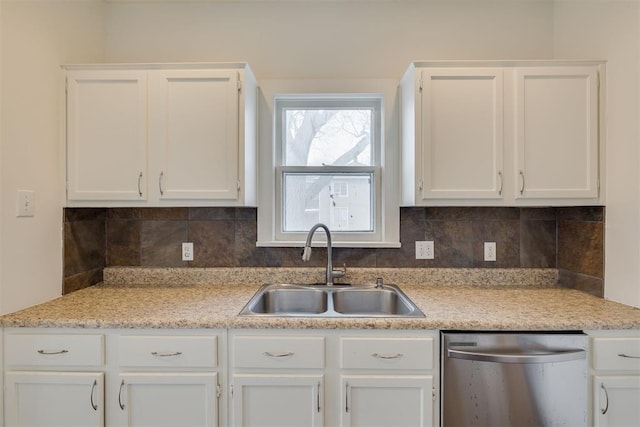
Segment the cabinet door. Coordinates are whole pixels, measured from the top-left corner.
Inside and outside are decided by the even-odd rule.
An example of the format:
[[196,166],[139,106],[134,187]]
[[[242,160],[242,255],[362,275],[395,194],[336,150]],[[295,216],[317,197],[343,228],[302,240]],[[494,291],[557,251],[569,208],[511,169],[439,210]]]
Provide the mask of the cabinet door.
[[127,426],[181,427],[200,426],[214,427],[218,425],[218,390],[216,373],[122,373],[120,377],[120,386],[116,397],[120,415],[118,425]]
[[41,426],[45,427],[58,426],[73,426],[84,427],[104,425],[103,396],[104,373],[70,372],[6,372],[5,377],[5,413],[7,426]]
[[426,375],[349,375],[342,377],[342,417],[341,426],[350,427],[359,427],[392,426],[397,427],[408,426],[433,426],[433,377]]
[[298,427],[302,426],[319,427],[323,426],[323,408],[324,400],[322,394],[323,375],[289,375],[285,374],[271,375],[248,375],[238,374],[233,377],[232,413],[233,425],[239,427]]
[[238,195],[239,130],[238,103],[239,96],[237,71],[229,70],[172,70],[154,72],[150,102],[150,134],[154,149],[154,162],[160,169],[153,171],[157,180],[160,200],[190,199],[199,200],[236,199]]
[[342,408],[341,427],[376,427],[429,426],[433,425],[433,378],[429,376],[398,375],[394,376],[356,375],[352,376],[342,376]]
[[640,376],[596,376],[593,381],[594,421],[595,426],[621,427],[640,426]]
[[416,156],[422,163],[421,181],[417,183],[422,199],[498,199],[502,196],[503,172],[503,70],[490,68],[474,69],[456,69],[436,68],[422,70],[422,145],[416,148]]
[[597,67],[550,67],[546,68],[521,68],[516,71],[517,120],[516,169],[516,198],[596,198],[598,194],[598,77]]
[[118,201],[137,200],[146,200],[147,151],[147,84],[146,73],[142,71],[104,70],[68,71],[67,80],[67,195],[69,201],[110,200]]

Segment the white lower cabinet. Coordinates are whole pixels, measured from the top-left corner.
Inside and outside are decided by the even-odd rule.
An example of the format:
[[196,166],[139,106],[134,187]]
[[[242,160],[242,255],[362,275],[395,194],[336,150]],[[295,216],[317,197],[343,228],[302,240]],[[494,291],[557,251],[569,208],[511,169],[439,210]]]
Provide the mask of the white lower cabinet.
[[434,385],[432,376],[426,375],[346,375],[341,377],[344,406],[341,418],[341,425],[347,427],[363,427],[386,426],[401,427],[434,425],[433,414]]
[[593,381],[594,401],[594,426],[618,426],[623,427],[640,426],[640,375],[630,376],[595,376]]
[[319,427],[324,425],[324,405],[323,400],[326,339],[323,335],[314,331],[294,334],[271,331],[234,332],[231,337],[231,425],[246,427],[287,427],[308,426]]
[[323,374],[239,374],[233,376],[233,393],[232,400],[233,426],[276,427],[297,427],[301,426],[318,427],[323,426],[323,405],[322,400]]
[[384,336],[369,335],[361,336],[347,336],[340,337],[340,381],[342,394],[341,407],[341,425],[347,427],[402,426],[424,426],[437,425],[437,421],[434,417],[435,398],[437,394],[433,376],[434,364],[434,351],[438,343],[437,335],[409,336],[392,335]]
[[104,388],[104,335],[97,333],[80,333],[68,334],[29,329],[23,330],[14,329],[4,333],[4,402],[6,426],[76,426],[80,427],[95,426],[103,426],[105,421]]
[[208,330],[105,330],[18,328],[4,329],[4,418],[6,426],[66,426],[90,427],[94,426],[183,427],[199,426],[204,427],[227,426],[226,413],[226,400],[221,388],[226,380],[226,331]]
[[437,368],[432,364],[437,350],[437,332],[385,331],[364,330],[262,331],[237,330],[230,332],[231,425],[235,427],[264,426],[351,426],[373,427],[430,426],[437,424]]
[[113,419],[108,419],[108,425],[135,427],[171,427],[175,426],[188,427],[204,426],[213,427],[221,425],[220,408],[221,387],[220,380],[219,346],[226,333],[213,331],[201,333],[169,331],[152,334],[148,331],[122,332],[112,337],[109,348],[112,352],[110,360],[117,367],[112,378],[113,388],[110,393],[110,408]]
[[5,374],[5,408],[6,426],[40,426],[44,427],[63,426],[92,427],[104,425],[104,372],[68,372],[10,371]]
[[191,427],[202,426],[213,427],[218,425],[218,386],[217,373],[124,373],[119,376],[121,380],[118,390],[118,405],[121,411],[117,424],[125,426],[184,427]]
[[640,425],[640,336],[638,331],[625,332],[621,331],[606,332],[598,331],[591,334],[591,362],[592,411],[593,425],[597,427],[631,427]]

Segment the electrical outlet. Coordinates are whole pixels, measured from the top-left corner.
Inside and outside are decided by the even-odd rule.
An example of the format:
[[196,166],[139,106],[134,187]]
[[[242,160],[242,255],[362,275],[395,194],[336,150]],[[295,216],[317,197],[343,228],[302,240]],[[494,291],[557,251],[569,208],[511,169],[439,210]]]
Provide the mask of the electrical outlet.
[[434,259],[434,241],[416,241],[416,259]]
[[182,244],[182,260],[185,261],[193,261],[194,259],[194,250],[193,243],[191,242],[185,242],[183,243]]
[[496,251],[496,242],[484,242],[484,261],[495,261],[497,260]]

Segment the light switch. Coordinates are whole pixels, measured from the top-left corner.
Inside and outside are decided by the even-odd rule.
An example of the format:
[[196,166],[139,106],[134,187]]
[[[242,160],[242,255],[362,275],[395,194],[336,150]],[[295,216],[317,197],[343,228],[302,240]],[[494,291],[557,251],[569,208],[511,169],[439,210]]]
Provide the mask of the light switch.
[[35,216],[35,192],[27,190],[17,190],[17,217],[31,217]]

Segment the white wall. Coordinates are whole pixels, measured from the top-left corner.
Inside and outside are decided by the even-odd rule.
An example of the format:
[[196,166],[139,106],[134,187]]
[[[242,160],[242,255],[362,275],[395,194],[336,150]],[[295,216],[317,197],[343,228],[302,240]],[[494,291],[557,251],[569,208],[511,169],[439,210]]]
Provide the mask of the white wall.
[[[67,0],[2,0],[1,7],[1,75],[0,194],[0,266],[0,313],[6,313],[59,296],[62,289],[62,209],[64,197],[62,178],[60,141],[62,89],[58,65],[65,63],[101,61],[103,57],[104,38],[103,11],[101,2],[94,0],[71,1]],[[16,218],[16,189],[35,190],[36,205],[34,218]]]
[[[2,103],[1,99],[3,91],[2,83],[3,81],[2,76],[3,54],[2,56],[3,48],[2,25],[3,12],[2,14],[3,9],[2,0],[0,0],[0,212],[2,212],[3,203],[2,200],[2,153]],[[1,307],[3,299],[4,301],[3,294],[2,280],[3,270],[2,248],[0,244],[0,314],[3,314]],[[0,215],[0,242],[4,241],[2,232],[3,228]],[[3,415],[1,419],[4,419]]]
[[625,1],[607,1],[589,0],[579,1],[564,0],[556,2],[554,16],[555,56],[565,58],[594,58],[607,60],[606,139],[606,193],[605,272],[605,298],[640,307],[640,190],[640,36],[640,2],[631,0]]
[[107,60],[116,62],[167,61],[248,61],[259,80],[289,78],[391,78],[399,80],[411,60],[427,59],[481,59],[550,58],[553,46],[553,5],[551,1],[527,0],[391,0],[353,1],[302,0],[298,1],[176,2],[136,2],[130,3],[116,2],[107,4]]

